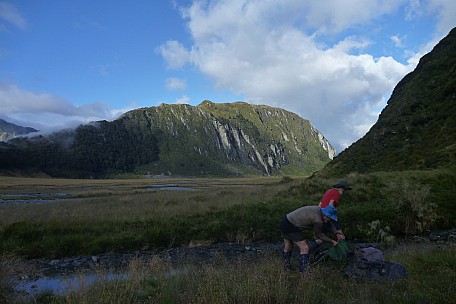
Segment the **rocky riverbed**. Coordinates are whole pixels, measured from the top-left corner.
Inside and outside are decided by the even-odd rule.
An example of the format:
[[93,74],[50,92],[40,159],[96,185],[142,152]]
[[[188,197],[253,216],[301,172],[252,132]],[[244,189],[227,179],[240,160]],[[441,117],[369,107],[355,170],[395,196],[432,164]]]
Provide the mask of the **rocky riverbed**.
[[107,270],[121,270],[125,267],[133,260],[140,260],[147,261],[156,258],[175,266],[187,264],[211,263],[216,258],[223,258],[227,260],[233,259],[241,257],[248,259],[257,257],[267,254],[275,254],[279,255],[282,247],[282,243],[255,242],[251,244],[225,243],[221,243],[204,246],[170,248],[162,251],[137,251],[134,253],[106,253],[90,256],[82,256],[70,257],[59,259],[35,259],[24,261],[26,265],[25,269],[32,271],[27,277],[55,276],[60,275],[70,275],[76,272],[92,271],[100,269]]
[[[106,253],[90,256],[81,256],[58,259],[35,259],[20,261],[22,267],[14,272],[13,280],[17,292],[24,295],[37,294],[45,290],[49,290],[56,293],[64,293],[69,284],[73,280],[75,285],[79,283],[82,274],[90,284],[96,279],[94,274],[101,272],[112,274],[125,274],[131,261],[136,260],[147,262],[156,258],[170,265],[171,269],[178,270],[189,264],[196,265],[210,264],[222,260],[228,261],[241,258],[254,261],[264,256],[276,255],[280,259],[282,247],[282,242],[256,242],[249,244],[227,243],[212,244],[203,246],[169,248],[161,251],[139,251],[132,253]],[[454,246],[456,242],[456,228],[445,231],[434,232],[426,236],[415,237],[408,240],[399,242],[397,246],[387,249],[393,251],[402,246],[408,246],[412,244],[424,247],[432,246]],[[370,246],[381,247],[377,244],[367,243],[350,243],[354,250]]]

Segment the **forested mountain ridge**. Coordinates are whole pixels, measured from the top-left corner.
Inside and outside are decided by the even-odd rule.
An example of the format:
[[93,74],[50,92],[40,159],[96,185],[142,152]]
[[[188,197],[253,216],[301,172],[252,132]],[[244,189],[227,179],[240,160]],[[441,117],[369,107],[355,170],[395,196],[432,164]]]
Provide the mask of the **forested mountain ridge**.
[[25,127],[16,125],[12,123],[10,123],[2,119],[0,119],[0,141],[7,141],[11,139],[22,135],[26,135],[30,133],[38,132],[39,131],[35,129],[30,127]]
[[335,155],[335,150],[318,130],[313,127],[309,121],[282,109],[240,102],[219,104],[204,100],[199,106],[181,105],[176,104],[131,110],[112,122],[102,121],[80,126],[73,130],[65,130],[46,136],[42,136],[29,139],[15,139],[5,144],[0,145],[0,167],[4,172],[10,170],[35,170],[53,176],[82,177],[101,177],[111,174],[126,172],[154,175],[211,176],[228,176],[286,174],[309,174],[322,168]]
[[431,52],[422,57],[415,70],[404,77],[395,88],[385,108],[380,115],[377,122],[366,135],[341,153],[322,170],[321,174],[338,175],[353,172],[363,172],[426,169],[456,167],[456,28],[437,44]]

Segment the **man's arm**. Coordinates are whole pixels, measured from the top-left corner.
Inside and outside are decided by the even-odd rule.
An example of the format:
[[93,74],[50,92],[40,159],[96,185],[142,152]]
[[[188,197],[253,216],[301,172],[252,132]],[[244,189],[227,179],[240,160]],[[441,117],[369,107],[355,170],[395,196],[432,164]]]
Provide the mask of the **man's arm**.
[[334,233],[336,234],[338,240],[345,239],[345,236],[342,230],[340,221],[331,221],[332,226],[334,227],[333,232]]
[[322,233],[322,223],[315,223],[313,227],[314,229],[314,234],[317,240],[318,239],[319,239],[325,242],[332,243],[334,247],[337,243],[337,241],[333,240]]

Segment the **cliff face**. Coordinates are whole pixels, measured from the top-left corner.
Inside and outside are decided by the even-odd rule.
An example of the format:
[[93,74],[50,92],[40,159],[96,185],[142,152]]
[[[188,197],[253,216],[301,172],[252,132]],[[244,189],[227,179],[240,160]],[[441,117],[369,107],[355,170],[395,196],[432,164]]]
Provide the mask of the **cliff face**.
[[426,55],[422,57],[415,70],[403,78],[398,84],[377,122],[366,135],[336,157],[323,171],[328,174],[342,174],[354,171],[360,172],[443,168],[456,167],[456,161],[456,27]]
[[[335,150],[318,130],[312,127],[310,122],[290,112],[276,108],[249,104],[241,102],[233,103],[217,104],[206,100],[196,107],[188,105],[169,105],[163,104],[157,107],[134,110],[123,115],[120,120],[132,121],[136,124],[148,126],[153,133],[159,138],[160,146],[160,161],[154,166],[165,167],[159,163],[169,160],[182,159],[184,155],[189,159],[197,158],[220,162],[224,167],[242,171],[243,166],[268,175],[280,170],[310,173],[319,169],[334,156]],[[154,171],[153,166],[149,166],[150,170]]]
[[31,133],[35,132],[39,131],[33,128],[19,126],[5,121],[5,120],[0,119],[0,141],[6,142],[7,141],[13,138]]

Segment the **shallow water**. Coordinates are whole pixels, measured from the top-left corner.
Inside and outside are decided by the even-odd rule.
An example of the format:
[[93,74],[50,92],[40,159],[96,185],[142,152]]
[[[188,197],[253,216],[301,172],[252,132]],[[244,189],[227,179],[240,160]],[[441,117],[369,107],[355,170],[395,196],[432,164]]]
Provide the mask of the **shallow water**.
[[[60,192],[54,193],[32,193],[24,194],[20,193],[14,194],[8,194],[0,195],[0,206],[14,205],[33,204],[44,204],[61,202],[66,201],[75,201],[82,200],[88,198],[70,198],[68,193]],[[150,190],[154,191],[158,190],[165,191],[194,191],[200,189],[206,189],[206,187],[193,187],[181,186],[177,184],[154,184],[144,190]]]
[[151,187],[145,189],[148,190],[160,190],[179,191],[193,191],[199,189],[204,189],[204,187],[192,187],[180,186],[176,184],[158,184],[154,185],[151,185]]
[[[80,198],[49,198],[45,199],[39,198],[29,198],[25,199],[24,198],[20,199],[0,199],[0,205],[6,206],[7,205],[12,205],[33,204],[44,204],[60,202],[67,201],[77,201],[82,199]],[[20,197],[19,194],[18,197]]]
[[[0,196],[0,206],[18,205],[29,204],[43,204],[82,200],[88,198],[73,198],[67,197],[67,193],[60,192],[58,193],[43,193],[21,194],[6,194]],[[181,186],[174,184],[159,184],[155,185],[152,185],[144,190],[179,191],[193,191],[198,189],[202,189],[202,187],[189,187]]]
[[45,292],[50,292],[56,295],[65,295],[73,291],[77,291],[87,287],[98,281],[105,281],[122,280],[126,278],[128,274],[117,274],[109,273],[101,275],[95,274],[67,276],[43,277],[36,279],[29,279],[29,278],[19,281],[14,282],[15,288],[15,292],[24,300],[35,298],[39,295]]
[[175,187],[154,187],[146,188],[146,190],[161,190],[178,191],[193,191],[197,189],[186,187],[177,186]]
[[[68,276],[54,276],[42,277],[35,279],[26,278],[26,279],[14,282],[14,289],[20,300],[25,301],[31,300],[44,293],[49,292],[56,295],[64,296],[74,291],[79,291],[92,285],[97,282],[102,282],[128,279],[128,278],[131,273],[126,273],[89,274],[83,274]],[[174,269],[169,271],[164,274],[166,276],[174,276],[186,271],[186,268],[179,269]]]

